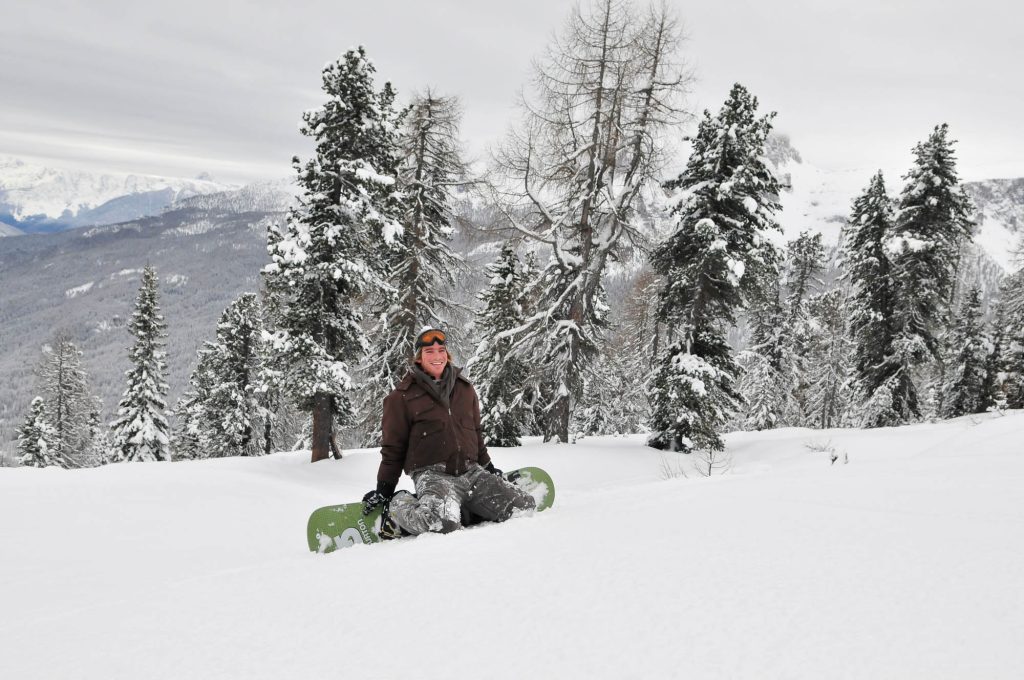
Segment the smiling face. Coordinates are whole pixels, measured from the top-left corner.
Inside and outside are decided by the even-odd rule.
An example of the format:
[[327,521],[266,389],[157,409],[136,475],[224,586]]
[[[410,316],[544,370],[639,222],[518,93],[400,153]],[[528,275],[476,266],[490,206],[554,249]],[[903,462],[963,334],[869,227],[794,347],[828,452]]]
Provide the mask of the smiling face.
[[421,348],[420,352],[420,356],[417,360],[423,370],[434,379],[439,380],[448,361],[448,356],[445,345],[436,343]]

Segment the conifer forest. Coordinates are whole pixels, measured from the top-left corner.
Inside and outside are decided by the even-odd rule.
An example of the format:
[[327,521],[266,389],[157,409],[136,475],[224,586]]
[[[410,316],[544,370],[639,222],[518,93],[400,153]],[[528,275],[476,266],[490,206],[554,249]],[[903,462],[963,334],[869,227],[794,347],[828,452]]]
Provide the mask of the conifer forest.
[[[441,328],[480,396],[484,434],[493,446],[516,446],[528,435],[568,444],[589,436],[644,433],[649,447],[704,456],[712,470],[726,431],[784,428],[888,427],[1024,407],[1024,268],[1003,276],[996,290],[982,278],[971,256],[977,217],[958,170],[956,133],[936,110],[934,127],[905,142],[914,159],[901,176],[865,175],[834,245],[810,230],[786,238],[779,197],[789,188],[772,158],[775,113],[759,105],[758,93],[738,82],[710,109],[695,111],[689,95],[693,77],[679,19],[666,5],[600,0],[574,8],[523,85],[518,122],[483,159],[467,159],[459,132],[463,106],[458,92],[438,92],[422,83],[391,82],[362,46],[348,50],[322,69],[322,105],[301,114],[300,129],[311,151],[292,160],[297,196],[285,215],[266,229],[267,258],[256,285],[226,307],[192,359],[186,388],[171,401],[167,379],[168,324],[161,310],[161,272],[146,266],[134,300],[124,300],[128,336],[122,398],[105,413],[74,340],[57,332],[37,360],[33,398],[15,432],[20,465],[84,467],[122,461],[169,461],[310,448],[313,460],[344,456],[344,449],[379,446],[382,400],[405,375],[416,335],[424,328]],[[490,260],[482,269],[473,264],[457,235],[472,234]]]

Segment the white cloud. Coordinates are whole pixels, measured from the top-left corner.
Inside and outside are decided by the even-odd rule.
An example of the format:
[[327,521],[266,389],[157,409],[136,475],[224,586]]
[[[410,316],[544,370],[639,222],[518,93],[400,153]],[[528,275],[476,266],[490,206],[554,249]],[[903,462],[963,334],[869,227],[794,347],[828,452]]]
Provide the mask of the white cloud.
[[[0,23],[0,60],[18,66],[0,71],[0,153],[127,171],[192,176],[204,170],[227,182],[290,174],[290,156],[308,153],[309,143],[296,132],[300,112],[319,103],[319,68],[349,47],[364,43],[382,81],[391,80],[403,96],[428,87],[461,97],[465,112],[463,132],[473,152],[500,140],[515,115],[512,105],[518,90],[528,82],[530,61],[542,51],[574,3],[569,0],[522,0],[512,3],[440,1],[391,4],[324,0],[291,3],[187,0],[171,6],[106,0],[85,3],[69,1],[27,4]],[[924,138],[936,123],[948,121],[958,140],[961,165],[977,178],[991,173],[1024,175],[1024,137],[1017,133],[1016,113],[1024,104],[1024,87],[1016,72],[1024,52],[1015,34],[1021,11],[1006,3],[987,0],[970,4],[929,1],[844,0],[825,3],[781,2],[674,3],[691,39],[683,47],[699,78],[694,91],[695,107],[717,109],[733,81],[741,81],[779,114],[777,122],[809,160],[831,168],[908,166],[912,144]]]

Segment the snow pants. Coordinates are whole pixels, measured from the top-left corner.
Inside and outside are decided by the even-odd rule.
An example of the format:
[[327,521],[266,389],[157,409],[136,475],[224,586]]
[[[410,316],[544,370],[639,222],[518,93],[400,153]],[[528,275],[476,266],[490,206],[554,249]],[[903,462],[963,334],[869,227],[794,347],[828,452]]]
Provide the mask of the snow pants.
[[462,514],[465,510],[484,520],[501,522],[507,520],[517,510],[529,510],[535,508],[535,499],[518,487],[474,464],[461,476],[447,475],[444,463],[424,467],[412,473],[417,496],[401,492],[392,499],[389,509],[390,516],[407,532],[414,535],[429,532],[447,533],[462,527]]

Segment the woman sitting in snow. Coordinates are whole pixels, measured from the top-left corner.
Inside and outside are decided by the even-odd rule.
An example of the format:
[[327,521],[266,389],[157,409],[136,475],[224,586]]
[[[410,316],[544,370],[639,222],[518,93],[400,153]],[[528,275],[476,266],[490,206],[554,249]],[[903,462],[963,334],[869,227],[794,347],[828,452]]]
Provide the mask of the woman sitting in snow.
[[[485,520],[504,522],[516,510],[534,509],[536,503],[530,495],[504,480],[490,459],[481,431],[479,399],[472,385],[451,362],[444,331],[430,329],[422,332],[415,341],[415,356],[409,372],[384,401],[382,425],[382,458],[377,477],[377,488],[364,496],[364,513],[368,514],[378,505],[384,505],[380,535],[385,538],[432,532],[446,533],[461,527],[463,510]],[[416,494],[394,490],[403,470],[413,477]]]

